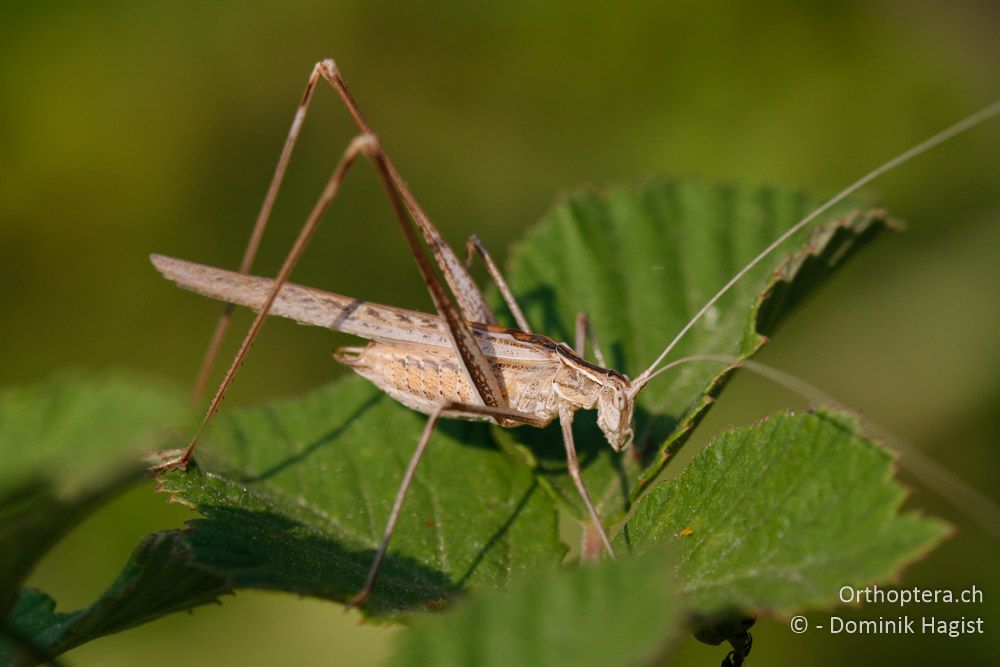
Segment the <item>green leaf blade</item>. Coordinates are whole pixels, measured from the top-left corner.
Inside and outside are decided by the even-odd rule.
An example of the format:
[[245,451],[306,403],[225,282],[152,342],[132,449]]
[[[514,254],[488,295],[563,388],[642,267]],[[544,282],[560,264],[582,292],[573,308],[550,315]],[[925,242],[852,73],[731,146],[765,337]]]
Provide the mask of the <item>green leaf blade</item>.
[[23,387],[5,387],[0,390],[0,457],[5,462],[0,468],[0,490],[17,487],[31,479],[50,479],[64,496],[85,493],[122,468],[137,468],[144,456],[162,447],[189,417],[188,410],[178,395],[124,374],[108,372],[100,374],[64,373],[52,379]]
[[402,641],[390,664],[395,666],[432,665],[436,667],[530,665],[553,667],[644,665],[663,658],[682,624],[679,600],[671,586],[671,561],[665,550],[657,549],[641,558],[598,563],[572,570],[538,572],[528,575],[505,592],[481,593],[461,602],[441,616],[419,620]]
[[171,612],[184,610],[215,601],[222,595],[231,591],[228,582],[209,572],[191,565],[181,531],[168,531],[147,535],[134,550],[122,572],[100,598],[87,608],[67,613],[55,612],[55,600],[36,589],[23,589],[6,624],[5,637],[0,637],[0,664],[35,665],[91,640],[153,620]]
[[17,589],[41,556],[65,533],[106,500],[142,476],[144,456],[175,443],[188,417],[186,406],[176,394],[120,373],[87,374],[67,372],[50,380],[23,387],[0,388],[0,499],[0,618],[7,613],[17,596]]
[[641,499],[620,540],[622,546],[640,552],[664,541],[674,542],[678,551],[677,576],[693,610],[707,615],[735,607],[788,612],[810,606],[835,603],[840,586],[884,580],[939,542],[949,530],[942,522],[899,512],[905,493],[892,479],[894,467],[890,453],[860,437],[857,422],[847,415],[826,410],[804,415],[778,414],[753,427],[727,431],[696,457],[679,478],[656,487]]

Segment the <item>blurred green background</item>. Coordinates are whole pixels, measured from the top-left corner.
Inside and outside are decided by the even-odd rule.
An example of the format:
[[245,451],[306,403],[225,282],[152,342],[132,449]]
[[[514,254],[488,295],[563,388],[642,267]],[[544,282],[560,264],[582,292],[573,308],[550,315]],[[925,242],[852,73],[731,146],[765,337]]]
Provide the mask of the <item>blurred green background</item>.
[[[179,386],[192,381],[218,307],[161,282],[146,259],[154,251],[231,267],[238,261],[310,67],[318,58],[334,56],[400,170],[447,238],[457,245],[475,230],[499,256],[566,189],[651,177],[687,176],[833,192],[893,155],[1000,96],[1000,7],[993,2],[713,3],[469,3],[287,2],[133,3],[21,3],[5,5],[0,57],[0,279],[4,299],[0,341],[0,381],[31,382],[64,367],[122,367]],[[881,179],[871,190],[910,230],[877,243],[796,314],[761,358],[823,388],[930,454],[969,484],[996,496],[998,416],[1000,193],[1000,121],[994,120]],[[72,665],[275,664],[378,664],[390,650],[396,629],[365,626],[333,604],[274,594],[242,593],[221,605],[171,617],[68,653]],[[909,506],[946,517],[958,527],[954,538],[903,574],[907,585],[983,588],[983,605],[937,610],[940,615],[986,617],[987,635],[961,638],[793,636],[779,618],[758,623],[754,664],[992,664],[1000,660],[997,539],[915,483]],[[420,308],[430,307],[371,172],[354,172],[297,273],[296,281],[382,302]],[[140,535],[191,518],[142,484],[91,518],[44,561],[30,582],[51,592],[66,610],[88,603],[110,582]],[[338,344],[326,332],[275,321],[267,326],[227,403],[263,401],[306,391],[340,372],[328,354]],[[331,91],[320,89],[257,268],[272,273],[353,130]],[[699,442],[718,429],[801,401],[765,383],[741,376],[705,424]],[[724,652],[687,641],[677,664],[717,665]],[[846,612],[860,618],[895,617],[898,607],[875,606]]]

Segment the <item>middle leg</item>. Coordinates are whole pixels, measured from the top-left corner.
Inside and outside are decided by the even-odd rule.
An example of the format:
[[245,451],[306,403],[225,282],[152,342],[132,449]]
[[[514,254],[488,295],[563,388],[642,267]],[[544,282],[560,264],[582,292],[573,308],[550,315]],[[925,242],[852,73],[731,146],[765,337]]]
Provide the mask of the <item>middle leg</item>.
[[602,367],[607,368],[605,360],[591,325],[589,318],[585,312],[579,312],[576,317],[575,338],[575,351],[580,357],[584,357],[586,342],[590,341],[597,363]]
[[502,274],[486,248],[477,235],[473,234],[468,238],[466,246],[466,267],[471,268],[472,261],[475,253],[479,254],[483,261],[489,274],[499,289],[504,300],[515,320],[520,330],[529,333],[533,331]]

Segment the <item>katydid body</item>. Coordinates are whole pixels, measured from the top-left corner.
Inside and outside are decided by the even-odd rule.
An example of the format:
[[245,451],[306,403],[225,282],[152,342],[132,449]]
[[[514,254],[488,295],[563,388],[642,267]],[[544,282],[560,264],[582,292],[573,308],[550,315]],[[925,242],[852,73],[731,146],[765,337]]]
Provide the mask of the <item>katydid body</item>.
[[[787,230],[728,281],[678,333],[649,367],[631,381],[619,372],[587,362],[582,355],[589,328],[584,317],[578,318],[576,349],[534,333],[495,264],[475,237],[469,239],[467,263],[461,262],[437,231],[380,145],[332,60],[315,64],[296,113],[238,273],[157,256],[152,259],[162,273],[182,286],[214,298],[254,308],[257,314],[204,416],[201,426],[179,458],[159,466],[159,470],[185,467],[194,453],[199,434],[213,416],[268,314],[274,314],[370,339],[368,346],[340,349],[337,358],[403,404],[430,416],[401,482],[384,533],[363,589],[350,603],[362,604],[373,587],[410,482],[440,416],[490,420],[503,426],[531,425],[542,426],[559,417],[570,475],[590,515],[593,528],[607,552],[613,556],[611,543],[582,479],[573,439],[572,422],[577,409],[597,409],[598,423],[610,445],[618,452],[629,446],[633,437],[632,416],[637,393],[667,366],[660,365],[688,330],[748,271],[829,208],[885,172],[972,126],[1000,113],[999,102],[950,127],[867,174]],[[436,315],[384,306],[286,283],[326,210],[358,157],[366,157],[373,165],[433,303]],[[314,92],[320,80],[331,84],[361,133],[348,145],[275,279],[268,280],[247,275]],[[466,267],[474,251],[481,256],[520,329],[502,329]],[[227,306],[213,337],[199,379],[199,388],[212,364],[229,321],[231,306]],[[444,278],[443,283],[431,265],[428,250]]]

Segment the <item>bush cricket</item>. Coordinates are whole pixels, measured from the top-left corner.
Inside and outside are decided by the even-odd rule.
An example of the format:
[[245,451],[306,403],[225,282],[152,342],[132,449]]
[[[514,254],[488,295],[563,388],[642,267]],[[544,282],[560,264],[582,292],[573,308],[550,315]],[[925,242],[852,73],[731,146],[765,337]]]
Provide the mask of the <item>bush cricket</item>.
[[[334,357],[407,407],[429,416],[399,488],[380,544],[362,589],[349,604],[362,605],[374,585],[409,486],[435,426],[440,417],[486,420],[507,428],[524,424],[541,427],[559,418],[569,473],[606,553],[614,557],[614,550],[581,476],[572,430],[574,414],[579,409],[596,409],[598,426],[615,452],[626,450],[633,442],[633,413],[636,396],[653,377],[685,361],[733,362],[721,357],[692,357],[661,365],[677,344],[732,286],[783,243],[839,202],[888,171],[952,137],[1000,113],[999,101],[897,156],[850,185],[779,236],[719,289],[674,337],[650,366],[633,379],[607,367],[584,314],[578,314],[574,347],[534,332],[486,248],[474,236],[470,237],[464,263],[440,236],[381,146],[332,59],[315,64],[299,104],[238,273],[156,255],[151,259],[162,275],[188,289],[227,302],[208,349],[197,384],[196,395],[205,382],[226,331],[234,304],[251,307],[258,312],[213,398],[198,429],[181,455],[155,469],[185,468],[194,453],[200,435],[213,416],[268,314],[273,314],[369,339],[367,346],[340,348]],[[292,271],[349,170],[360,156],[371,161],[433,302],[437,315],[377,304],[288,283]],[[332,85],[360,132],[348,145],[274,280],[248,276],[251,266],[316,87],[322,80]],[[475,254],[480,256],[519,328],[503,328],[468,272]],[[421,243],[422,238],[445,280],[442,284]],[[583,358],[588,342],[598,363]]]

